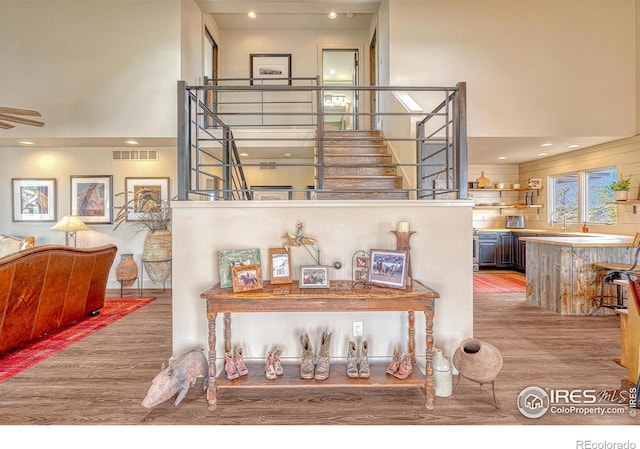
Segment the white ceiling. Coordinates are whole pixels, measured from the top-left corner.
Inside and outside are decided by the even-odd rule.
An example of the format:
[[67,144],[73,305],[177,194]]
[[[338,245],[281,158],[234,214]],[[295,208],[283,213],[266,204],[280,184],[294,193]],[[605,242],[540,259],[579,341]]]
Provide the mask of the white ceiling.
[[[373,15],[377,13],[380,2],[367,0],[334,1],[330,0],[195,0],[202,11],[213,15],[221,29],[369,29]],[[550,136],[546,138],[524,138],[502,137],[478,138],[473,137],[468,139],[468,160],[470,164],[478,165],[499,164],[515,164],[555,155],[623,138],[629,136],[613,136],[606,138],[562,136]],[[29,126],[19,125],[25,132],[24,139],[34,141],[35,145],[45,147],[125,147],[124,138],[45,138],[29,139]],[[153,139],[144,139],[140,138],[138,148],[149,147],[176,146],[176,139],[169,138]],[[4,147],[16,147],[18,138],[4,138],[0,128],[0,150]],[[261,158],[279,158],[283,155],[275,149],[260,150]],[[246,16],[251,9],[258,15],[254,20],[250,19]],[[339,14],[336,19],[329,19],[328,14],[331,10]],[[547,147],[540,147],[544,143],[552,143]],[[571,149],[570,145],[580,145]],[[539,155],[544,152],[548,155]]]

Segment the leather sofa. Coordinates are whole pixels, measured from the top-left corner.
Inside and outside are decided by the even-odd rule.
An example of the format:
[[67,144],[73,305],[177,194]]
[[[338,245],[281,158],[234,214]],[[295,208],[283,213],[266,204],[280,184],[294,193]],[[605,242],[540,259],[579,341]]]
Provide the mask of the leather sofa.
[[108,276],[118,248],[110,244],[104,246],[89,248],[76,248],[59,245],[44,245],[18,252],[0,259],[0,354],[20,346],[46,333],[65,326],[73,321],[88,315],[97,314],[104,304]]

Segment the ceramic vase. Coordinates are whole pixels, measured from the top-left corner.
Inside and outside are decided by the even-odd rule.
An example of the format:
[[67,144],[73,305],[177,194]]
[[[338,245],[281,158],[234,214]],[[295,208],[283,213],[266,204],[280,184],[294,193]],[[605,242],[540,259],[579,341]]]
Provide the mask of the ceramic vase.
[[122,287],[131,287],[134,283],[138,276],[138,267],[133,257],[133,254],[122,254],[121,259],[116,268],[116,272],[117,280],[122,283]]
[[462,341],[459,347],[455,352],[453,358],[453,364],[462,376],[473,381],[483,384],[492,382],[502,368],[503,364],[503,357],[497,348],[490,344],[473,338],[469,338]]
[[452,376],[451,363],[444,355],[443,351],[440,349],[434,349],[434,357],[433,361],[434,377],[435,395],[438,397],[449,397],[452,393]]
[[153,283],[158,284],[164,283],[171,273],[172,243],[171,231],[156,231],[148,233],[145,239],[142,258],[146,271]]
[[628,191],[624,190],[625,191],[614,191],[614,200],[617,201],[624,201],[628,200]]

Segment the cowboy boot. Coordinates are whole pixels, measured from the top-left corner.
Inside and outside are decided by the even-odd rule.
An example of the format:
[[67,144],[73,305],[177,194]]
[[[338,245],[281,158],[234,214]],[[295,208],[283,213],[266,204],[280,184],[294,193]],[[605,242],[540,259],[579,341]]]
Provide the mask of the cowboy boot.
[[276,349],[273,353],[273,361],[274,369],[276,373],[276,375],[283,375],[283,367],[282,365],[279,357],[281,353],[281,349]]
[[300,370],[301,378],[306,379],[313,379],[314,375],[314,365],[313,360],[314,358],[312,345],[311,345],[308,334],[305,334],[300,337],[302,348],[302,354],[301,359]]
[[413,369],[412,364],[412,353],[404,353],[401,358],[401,362],[399,368],[394,374],[394,376],[400,379],[405,379],[411,374]]
[[370,378],[370,370],[368,358],[368,344],[367,340],[363,340],[362,345],[361,343],[360,359],[358,375],[362,378]]
[[267,379],[272,380],[276,378],[277,377],[273,362],[273,355],[271,351],[269,351],[267,357],[265,367],[265,375]]
[[321,345],[318,354],[318,358],[316,367],[315,372],[315,379],[320,380],[324,380],[329,377],[330,363],[330,354],[329,349],[331,338],[331,333],[323,332],[321,341]]
[[226,352],[225,355],[225,359],[224,368],[226,373],[226,377],[230,380],[237,379],[239,376],[231,354],[230,352]]
[[387,374],[391,374],[394,375],[398,369],[400,365],[400,356],[398,347],[394,347],[394,350],[392,360],[389,365],[386,371]]
[[248,370],[245,363],[243,359],[243,353],[242,348],[238,347],[235,351],[235,365],[239,376],[244,376],[248,374]]
[[356,347],[356,343],[352,341],[349,341],[346,366],[347,372],[348,377],[353,378],[358,378],[358,373]]

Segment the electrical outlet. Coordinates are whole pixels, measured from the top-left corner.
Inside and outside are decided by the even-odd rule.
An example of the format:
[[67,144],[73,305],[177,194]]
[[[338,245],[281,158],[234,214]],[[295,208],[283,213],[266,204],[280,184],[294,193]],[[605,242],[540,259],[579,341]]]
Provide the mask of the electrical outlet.
[[361,322],[353,322],[353,336],[356,337],[362,337],[363,335],[363,323]]

